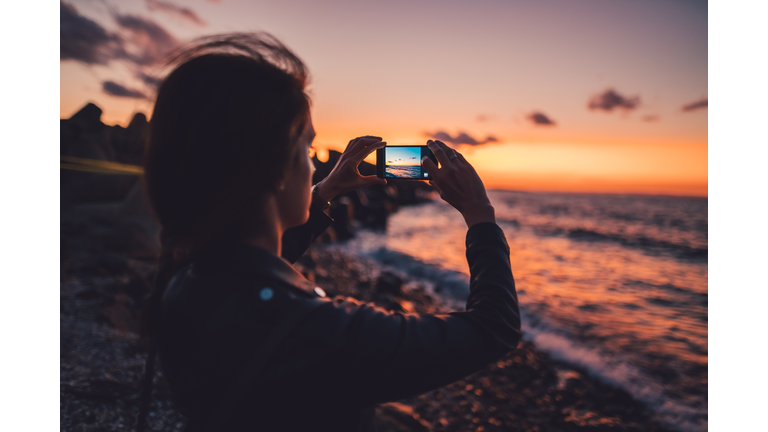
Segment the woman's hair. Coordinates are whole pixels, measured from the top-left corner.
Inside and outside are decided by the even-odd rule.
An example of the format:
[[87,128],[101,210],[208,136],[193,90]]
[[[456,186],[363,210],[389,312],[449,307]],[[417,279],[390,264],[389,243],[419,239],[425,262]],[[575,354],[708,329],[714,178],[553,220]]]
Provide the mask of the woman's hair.
[[306,93],[307,71],[301,60],[275,38],[265,33],[220,35],[200,38],[183,47],[172,56],[167,65],[175,69],[160,83],[150,124],[149,139],[145,157],[145,180],[150,202],[161,228],[160,236],[161,250],[156,278],[144,320],[143,333],[148,336],[156,332],[162,294],[171,277],[195,251],[219,239],[235,237],[252,225],[265,195],[274,190],[298,150],[297,143],[309,120],[309,98]]

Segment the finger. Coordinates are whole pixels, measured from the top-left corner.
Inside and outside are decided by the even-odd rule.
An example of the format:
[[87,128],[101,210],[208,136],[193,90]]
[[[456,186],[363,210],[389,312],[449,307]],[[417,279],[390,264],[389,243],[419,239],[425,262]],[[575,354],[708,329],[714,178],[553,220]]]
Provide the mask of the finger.
[[457,152],[458,158],[459,161],[464,164],[468,165],[472,166],[471,165],[464,157],[461,153]]
[[438,161],[443,167],[447,166],[450,162],[446,153],[440,145],[430,139],[427,144],[430,149],[436,157]]
[[343,153],[345,153],[350,150],[353,146],[360,138],[356,138],[351,140],[350,140]]
[[451,158],[455,153],[458,157],[458,152],[454,149],[448,146],[443,142],[439,140],[435,140],[435,141],[445,152],[449,157],[450,162],[455,162],[455,158],[451,160]]
[[369,146],[376,143],[382,142],[381,138],[379,137],[365,136],[367,137],[362,137],[358,138],[359,141],[354,144],[349,150],[350,156],[357,156],[359,152],[363,151]]
[[357,163],[361,162],[372,153],[377,150],[386,146],[386,142],[382,141],[376,141],[365,147],[356,153],[354,154],[353,158]]
[[358,164],[376,149],[384,147],[387,143],[385,142],[371,138],[370,139],[366,138],[367,139],[362,139],[352,148],[348,151],[348,160],[357,164]]
[[439,175],[439,170],[436,164],[429,158],[425,156],[422,163],[422,168],[428,173],[429,173],[432,178],[437,178]]

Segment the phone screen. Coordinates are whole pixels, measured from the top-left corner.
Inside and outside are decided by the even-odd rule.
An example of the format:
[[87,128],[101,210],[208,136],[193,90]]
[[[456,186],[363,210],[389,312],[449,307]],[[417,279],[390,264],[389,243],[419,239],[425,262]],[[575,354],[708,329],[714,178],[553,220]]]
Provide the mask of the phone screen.
[[421,162],[423,157],[432,155],[431,151],[425,146],[388,146],[383,149],[383,154],[384,178],[390,178],[413,179],[431,179],[428,173],[423,171]]

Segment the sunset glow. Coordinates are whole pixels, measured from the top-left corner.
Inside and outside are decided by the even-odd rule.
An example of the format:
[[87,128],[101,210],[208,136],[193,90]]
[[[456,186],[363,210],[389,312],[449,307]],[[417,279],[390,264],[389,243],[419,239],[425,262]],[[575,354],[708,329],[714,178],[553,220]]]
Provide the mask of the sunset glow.
[[[322,157],[329,150],[342,151],[350,139],[364,135],[379,135],[390,145],[421,145],[436,136],[466,155],[489,188],[520,190],[660,194],[706,196],[708,191],[707,4],[691,3],[590,1],[494,2],[450,4],[435,2],[369,3],[344,2],[224,2],[192,1],[183,3],[193,14],[182,15],[150,9],[144,1],[98,2],[72,0],[62,5],[62,20],[88,22],[123,41],[124,49],[147,61],[110,57],[108,43],[92,47],[94,52],[62,51],[60,116],[67,119],[90,101],[102,108],[104,123],[126,126],[136,111],[152,116],[153,78],[159,78],[163,50],[198,36],[235,31],[268,31],[280,39],[305,61],[311,73],[310,92],[316,137],[315,146]],[[67,44],[66,26],[62,25],[62,48]]]
[[389,146],[385,148],[385,163],[389,166],[417,166],[421,165],[420,156],[420,149],[412,147],[401,148]]

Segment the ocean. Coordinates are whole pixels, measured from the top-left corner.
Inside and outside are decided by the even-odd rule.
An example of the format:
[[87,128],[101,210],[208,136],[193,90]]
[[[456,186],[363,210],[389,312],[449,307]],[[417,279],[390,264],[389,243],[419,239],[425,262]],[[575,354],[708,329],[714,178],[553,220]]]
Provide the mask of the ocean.
[[[510,257],[522,312],[524,337],[557,359],[582,368],[606,382],[624,388],[636,398],[648,404],[662,422],[678,430],[707,430],[708,390],[708,202],[707,198],[626,195],[606,195],[489,191],[499,225],[505,233],[512,253]],[[361,231],[353,240],[338,246],[346,252],[372,259],[382,268],[400,273],[414,284],[420,284],[458,310],[463,310],[468,292],[468,269],[465,256],[466,226],[460,214],[440,199],[420,205],[405,207],[390,217],[386,232]]]
[[390,178],[421,178],[421,166],[385,166],[385,177]]

